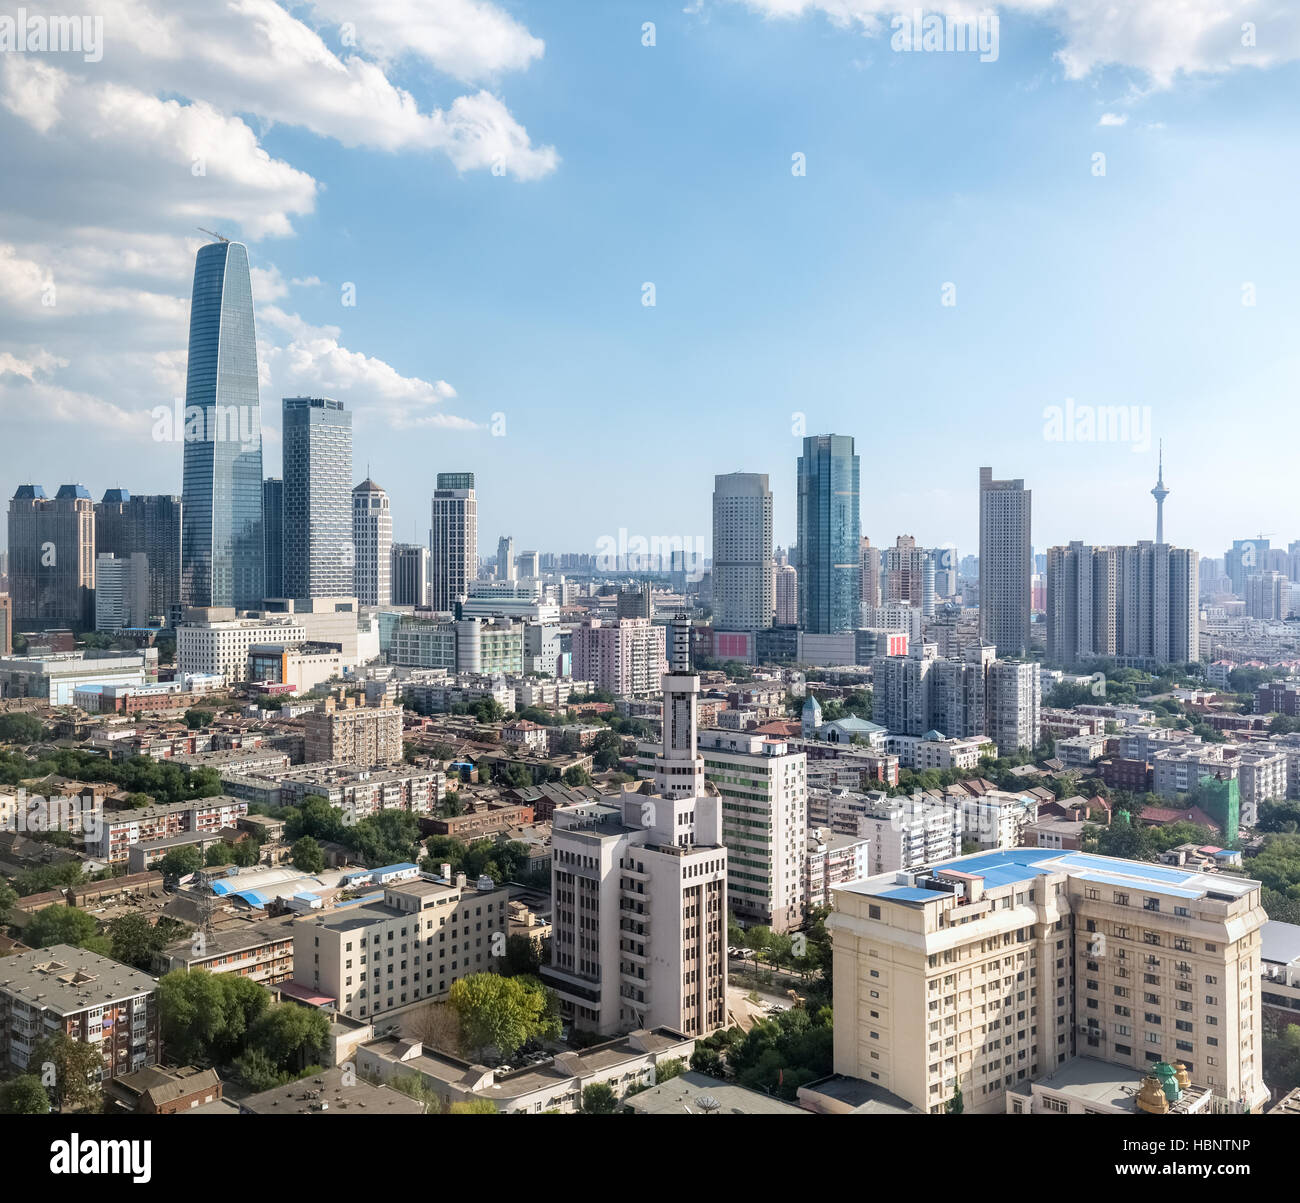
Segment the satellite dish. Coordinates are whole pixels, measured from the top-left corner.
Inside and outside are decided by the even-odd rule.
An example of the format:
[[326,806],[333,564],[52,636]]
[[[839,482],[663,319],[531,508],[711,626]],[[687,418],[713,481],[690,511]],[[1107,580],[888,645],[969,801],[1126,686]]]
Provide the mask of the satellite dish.
[[722,1105],[716,1098],[708,1095],[704,1095],[695,1099],[695,1106],[702,1112],[706,1114],[712,1113],[720,1110]]

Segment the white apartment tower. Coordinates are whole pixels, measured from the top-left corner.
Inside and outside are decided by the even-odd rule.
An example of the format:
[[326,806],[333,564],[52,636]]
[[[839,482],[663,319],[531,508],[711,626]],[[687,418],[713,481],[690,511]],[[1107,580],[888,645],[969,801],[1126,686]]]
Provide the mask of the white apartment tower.
[[516,579],[513,537],[508,535],[504,535],[499,538],[498,543],[496,575],[499,581],[512,581]]
[[430,540],[430,605],[435,610],[452,612],[456,600],[467,596],[469,585],[477,576],[477,504],[473,472],[439,473],[432,503]]
[[673,623],[673,651],[663,683],[664,734],[653,779],[601,802],[558,808],[553,818],[552,867],[553,922],[552,961],[541,974],[559,996],[562,1013],[577,1027],[602,1034],[663,1025],[688,1035],[704,1036],[726,1023],[727,850],[723,843],[722,800],[716,788],[705,785],[703,761],[696,748],[696,703],[700,680],[689,669],[689,625],[680,620]]
[[980,523],[979,577],[979,607],[980,639],[995,644],[999,658],[1025,656],[1029,651],[1032,591],[1031,492],[1025,488],[1023,479],[995,480],[991,468],[981,466],[979,479]]
[[776,608],[774,571],[772,498],[766,474],[738,473],[716,475],[713,499],[713,617],[716,630],[753,631],[771,626]]
[[389,498],[385,491],[368,477],[352,491],[352,521],[354,553],[354,589],[359,605],[387,606],[392,603],[392,521]]

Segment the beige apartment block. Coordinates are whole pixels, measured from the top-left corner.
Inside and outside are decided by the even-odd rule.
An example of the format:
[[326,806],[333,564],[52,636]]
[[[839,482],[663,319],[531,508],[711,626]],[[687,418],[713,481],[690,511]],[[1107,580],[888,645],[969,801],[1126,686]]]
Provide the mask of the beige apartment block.
[[399,705],[366,706],[363,698],[348,697],[342,704],[330,696],[315,710],[304,716],[305,758],[307,763],[342,762],[368,767],[401,762],[403,754],[402,738],[403,708]]
[[941,1113],[960,1087],[967,1112],[1004,1112],[1008,1093],[1082,1055],[1142,1071],[1158,1061],[1183,1062],[1194,1082],[1227,1103],[1258,1109],[1269,1096],[1262,1079],[1260,972],[1262,911],[1259,881],[1069,851],[1023,848],[962,857],[924,869],[881,874],[834,890],[835,1048],[834,1071],[889,1090],[925,1112]]

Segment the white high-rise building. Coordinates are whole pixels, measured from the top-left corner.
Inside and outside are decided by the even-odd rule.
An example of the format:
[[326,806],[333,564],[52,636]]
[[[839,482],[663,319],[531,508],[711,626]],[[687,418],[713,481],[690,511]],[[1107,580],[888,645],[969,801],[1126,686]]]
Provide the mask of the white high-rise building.
[[438,473],[432,505],[430,541],[430,604],[434,610],[452,611],[457,600],[467,596],[469,583],[477,577],[478,557],[477,503],[473,473],[463,472]]
[[112,631],[131,626],[146,625],[150,614],[150,584],[148,559],[146,553],[136,552],[122,558],[109,553],[100,553],[95,560],[95,630],[100,631]]
[[774,572],[775,616],[775,625],[784,626],[798,625],[798,572],[792,565],[786,564],[776,568]]
[[562,1014],[578,1028],[603,1034],[664,1026],[694,1037],[707,1034],[726,1024],[727,850],[723,843],[722,799],[716,787],[705,784],[704,761],[696,746],[696,716],[699,679],[689,668],[689,625],[675,621],[669,670],[663,677],[663,739],[653,779],[622,793],[612,802],[560,807],[553,817],[552,862],[553,927],[551,964],[542,969],[543,980],[558,993]]
[[392,521],[389,498],[385,491],[372,480],[368,478],[353,489],[352,498],[353,507],[354,589],[359,604],[385,606],[392,603]]
[[773,551],[772,497],[766,474],[738,473],[716,475],[713,499],[713,618],[715,630],[751,631],[771,627],[776,608]]

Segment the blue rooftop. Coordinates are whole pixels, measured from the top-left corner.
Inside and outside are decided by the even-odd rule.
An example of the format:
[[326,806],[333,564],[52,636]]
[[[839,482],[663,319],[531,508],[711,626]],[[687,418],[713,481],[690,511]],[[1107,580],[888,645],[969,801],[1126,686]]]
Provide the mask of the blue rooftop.
[[898,887],[878,893],[878,897],[895,901],[928,901],[946,896],[942,891],[936,891],[913,887]]

